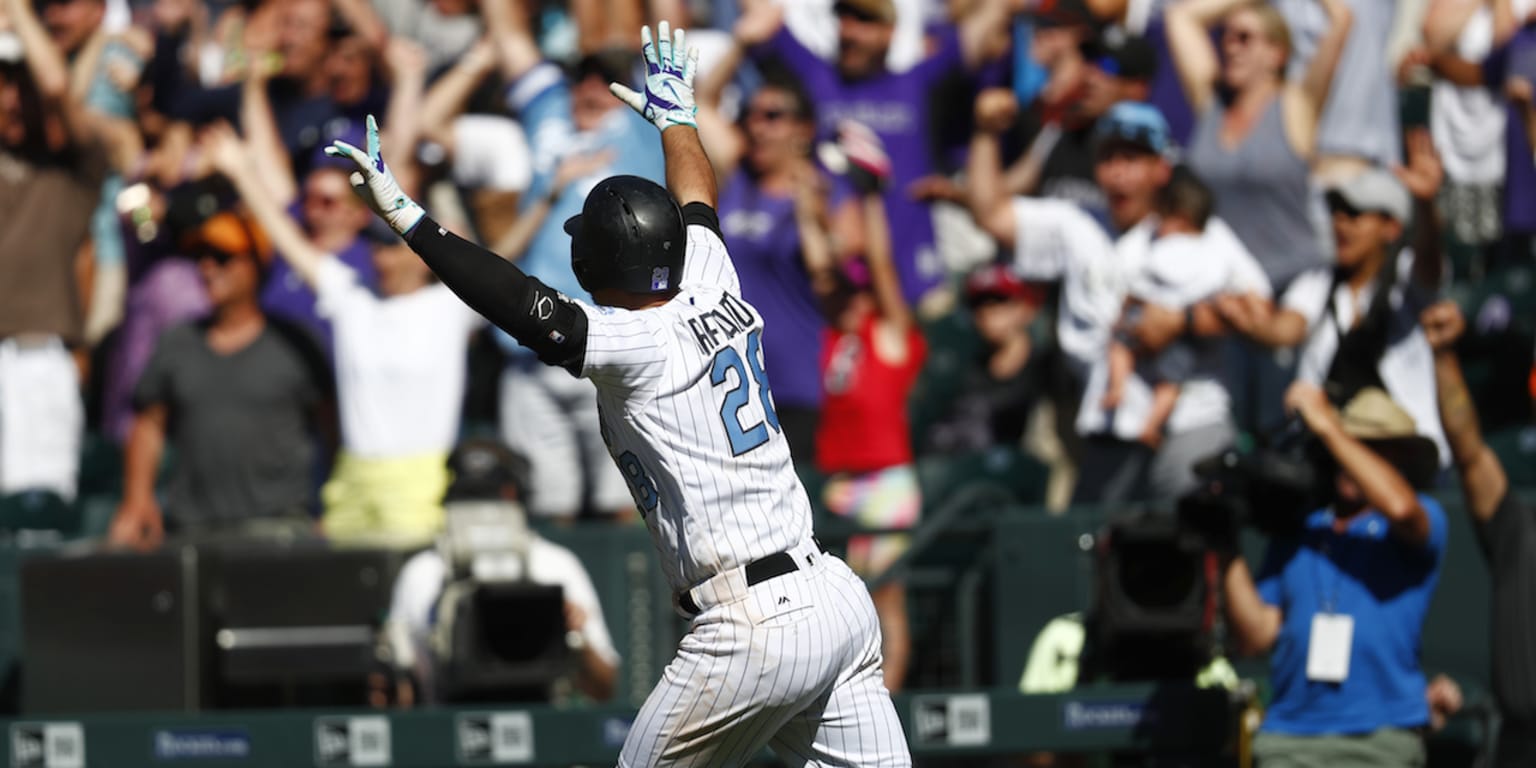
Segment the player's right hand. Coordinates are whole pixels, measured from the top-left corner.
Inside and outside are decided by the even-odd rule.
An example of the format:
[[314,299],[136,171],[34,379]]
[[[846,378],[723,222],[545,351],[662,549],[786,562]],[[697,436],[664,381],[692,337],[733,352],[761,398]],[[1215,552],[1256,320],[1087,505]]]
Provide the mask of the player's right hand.
[[424,209],[405,194],[383,161],[380,151],[377,125],[373,115],[366,117],[366,136],[368,149],[366,153],[344,141],[336,140],[324,150],[330,156],[350,159],[358,169],[350,175],[352,185],[366,203],[398,233],[403,236],[424,216]]
[[696,127],[696,106],[693,85],[698,58],[697,50],[687,47],[684,29],[671,30],[667,21],[661,21],[654,41],[649,27],[642,27],[642,53],[646,63],[647,73],[642,94],[621,83],[610,83],[610,91],[662,131],[674,126]]

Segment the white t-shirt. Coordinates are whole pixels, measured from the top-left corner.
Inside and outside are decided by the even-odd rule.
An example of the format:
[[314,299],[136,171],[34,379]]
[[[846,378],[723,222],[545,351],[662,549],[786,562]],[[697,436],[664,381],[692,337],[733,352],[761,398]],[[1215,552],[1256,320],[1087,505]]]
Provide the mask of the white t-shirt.
[[334,354],[343,445],[350,454],[362,458],[398,458],[448,452],[456,442],[465,383],[466,355],[470,333],[484,321],[445,286],[436,283],[405,295],[381,299],[358,283],[355,272],[338,259],[328,258],[322,261],[316,276],[317,307],[320,315],[331,320],[334,337]]
[[[1432,86],[1429,122],[1434,144],[1441,155],[1447,177],[1462,184],[1496,184],[1503,180],[1506,169],[1504,134],[1506,123],[1504,98],[1481,86],[1460,86],[1438,78]],[[1455,51],[1459,58],[1480,63],[1493,50],[1494,24],[1492,10],[1481,2],[1457,35]],[[1525,18],[1536,6],[1534,0],[1512,0],[1511,5],[1515,18]],[[1478,0],[1463,0],[1472,4]]]
[[[420,679],[430,687],[432,672],[431,636],[434,630],[436,604],[441,596],[448,574],[448,566],[438,549],[429,549],[418,553],[409,559],[398,574],[393,590],[388,622],[393,632],[403,632],[404,648],[396,641],[395,652],[415,654],[396,660],[402,665],[415,669]],[[527,579],[537,584],[561,586],[565,600],[580,608],[587,618],[583,631],[588,646],[608,663],[616,666],[620,660],[605,621],[598,595],[589,575],[576,556],[568,549],[533,535],[529,543]],[[501,572],[520,571],[520,566],[497,562],[486,562],[483,569]],[[518,559],[514,554],[480,556],[487,560]],[[474,565],[476,570],[483,570],[478,560]]]
[[[1125,234],[1116,247],[1134,269],[1127,278],[1130,295],[1176,310],[1221,293],[1255,293],[1266,298],[1272,295],[1268,279],[1256,260],[1224,222],[1212,218],[1199,236],[1172,236],[1152,241],[1153,223],[1145,221]],[[1092,363],[1076,425],[1079,435],[1108,433],[1122,440],[1135,440],[1143,433],[1152,404],[1152,387],[1135,370],[1126,380],[1120,404],[1113,411],[1099,407],[1109,378],[1107,345]],[[1174,434],[1223,423],[1230,418],[1231,400],[1223,379],[1222,360],[1215,349],[1198,350],[1195,369],[1180,386],[1179,396],[1164,428]]]
[[[739,278],[720,236],[688,210],[686,257],[677,295],[662,306],[635,311],[577,303],[589,317],[582,376],[596,385],[602,433],[610,453],[624,475],[658,550],[661,567],[674,591],[690,588],[719,573],[804,544],[812,535],[811,507],[795,470],[774,406],[762,357],[763,320],[757,310],[740,298]],[[652,274],[653,281],[677,280],[659,267]]]
[[[1441,467],[1449,466],[1450,452],[1439,417],[1433,353],[1413,308],[1405,305],[1413,260],[1412,251],[1404,249],[1399,255],[1398,279],[1389,296],[1394,313],[1393,327],[1412,329],[1392,339],[1378,364],[1378,373],[1388,393],[1414,419],[1417,433],[1434,441],[1438,449]],[[1341,282],[1334,291],[1333,312],[1329,312],[1328,288],[1332,283],[1331,278],[1324,282],[1314,279],[1304,284],[1293,282],[1283,303],[1309,319],[1308,335],[1301,345],[1297,378],[1322,387],[1338,349],[1340,330],[1353,327],[1362,308],[1368,306],[1374,294],[1374,284],[1366,285],[1357,298],[1346,283]]]
[[1015,229],[1014,252],[1015,266],[1023,280],[1061,281],[1061,294],[1057,325],[1058,342],[1075,374],[1084,380],[1095,361],[1103,357],[1114,325],[1120,316],[1127,277],[1138,268],[1146,248],[1126,247],[1144,237],[1150,242],[1151,222],[1143,222],[1115,243],[1101,225],[1075,204],[1068,201],[1020,196],[1013,199]]
[[531,184],[533,172],[532,158],[524,130],[518,122],[501,115],[463,114],[453,121],[454,147],[452,171],[454,181],[458,186],[503,191],[526,191]]

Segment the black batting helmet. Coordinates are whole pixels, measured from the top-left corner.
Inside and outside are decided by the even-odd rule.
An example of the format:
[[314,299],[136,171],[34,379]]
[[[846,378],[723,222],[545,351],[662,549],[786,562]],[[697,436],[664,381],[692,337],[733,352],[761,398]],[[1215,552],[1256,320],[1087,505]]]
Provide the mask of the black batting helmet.
[[626,175],[604,179],[586,197],[582,213],[567,220],[563,228],[572,238],[572,268],[584,290],[615,289],[637,294],[664,293],[674,290],[682,276],[686,241],[685,228],[680,208],[666,189],[648,179]]

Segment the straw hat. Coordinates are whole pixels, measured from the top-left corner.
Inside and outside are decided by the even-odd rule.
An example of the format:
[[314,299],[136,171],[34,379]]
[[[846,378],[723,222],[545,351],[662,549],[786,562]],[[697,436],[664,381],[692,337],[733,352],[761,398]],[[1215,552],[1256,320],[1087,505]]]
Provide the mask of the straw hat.
[[1438,449],[1433,441],[1418,434],[1414,419],[1381,388],[1369,387],[1361,389],[1341,410],[1342,429],[1348,434],[1360,440],[1392,464],[1416,489],[1425,489],[1431,486],[1438,470]]

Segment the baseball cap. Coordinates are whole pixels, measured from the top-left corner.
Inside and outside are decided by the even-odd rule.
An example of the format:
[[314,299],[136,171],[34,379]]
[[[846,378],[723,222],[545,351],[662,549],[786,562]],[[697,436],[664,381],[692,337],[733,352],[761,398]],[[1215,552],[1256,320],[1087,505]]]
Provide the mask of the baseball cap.
[[1372,212],[1387,215],[1401,223],[1407,223],[1411,215],[1411,200],[1408,191],[1392,174],[1380,169],[1370,169],[1328,190],[1327,199],[1330,207],[1340,203],[1359,212]]
[[1015,270],[1005,264],[990,264],[977,268],[968,275],[965,282],[966,303],[974,305],[985,299],[992,298],[999,298],[1007,300],[1021,300],[1034,305],[1040,304],[1043,298],[1043,291],[1039,286],[1027,282],[1019,278]]
[[834,13],[839,16],[847,14],[852,15],[867,21],[874,21],[893,25],[896,21],[896,10],[892,0],[837,0],[833,6]]
[[496,439],[472,438],[461,442],[450,454],[447,463],[452,479],[444,498],[445,502],[464,500],[495,500],[503,498],[504,489],[511,486],[521,498],[526,488],[529,469],[529,461]]
[[1414,419],[1384,390],[1378,387],[1365,387],[1345,404],[1340,414],[1343,431],[1364,443],[1394,466],[1414,488],[1423,489],[1431,485],[1438,470],[1438,448],[1433,441],[1418,434]]
[[233,256],[248,254],[254,256],[259,266],[264,266],[271,252],[270,242],[260,226],[246,217],[231,211],[222,211],[214,214],[201,223],[187,238],[188,249],[192,255],[200,255],[210,251]]
[[1111,144],[1129,144],[1141,147],[1155,154],[1167,156],[1172,148],[1172,142],[1167,121],[1158,109],[1147,103],[1124,101],[1114,105],[1098,120],[1094,130],[1096,145],[1100,147]]
[[1149,81],[1155,76],[1157,68],[1157,57],[1154,48],[1145,38],[1128,34],[1118,27],[1105,27],[1095,39],[1087,40],[1082,47],[1082,56],[1108,75],[1132,80]]

